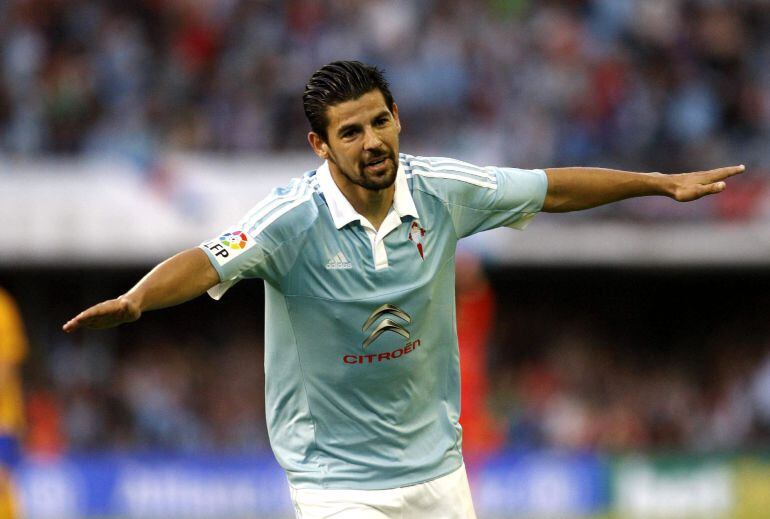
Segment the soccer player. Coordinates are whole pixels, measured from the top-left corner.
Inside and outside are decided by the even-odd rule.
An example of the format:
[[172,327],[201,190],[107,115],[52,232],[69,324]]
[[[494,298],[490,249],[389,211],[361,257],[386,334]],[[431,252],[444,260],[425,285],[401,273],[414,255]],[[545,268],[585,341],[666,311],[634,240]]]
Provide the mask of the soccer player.
[[19,369],[27,354],[28,348],[27,339],[18,309],[11,295],[0,288],[0,518],[11,519],[17,517],[12,481],[12,471],[20,459],[20,442],[24,427],[24,419],[23,402]]
[[522,230],[539,211],[561,212],[584,209],[631,197],[660,194],[685,202],[724,190],[726,178],[744,170],[741,166],[684,174],[635,173],[595,168],[562,168],[538,170],[477,166],[451,159],[421,157],[399,153],[400,113],[380,70],[355,61],[329,63],[312,75],[302,98],[310,125],[309,144],[324,164],[281,188],[256,205],[241,221],[212,239],[163,261],[126,293],[85,310],[62,327],[69,333],[81,327],[103,328],[137,320],[143,312],[182,303],[207,291],[216,300],[241,279],[262,278],[265,282],[266,312],[265,368],[267,423],[273,451],[287,475],[298,518],[475,518],[461,451],[459,360],[455,328],[454,257],[458,239],[502,225]]

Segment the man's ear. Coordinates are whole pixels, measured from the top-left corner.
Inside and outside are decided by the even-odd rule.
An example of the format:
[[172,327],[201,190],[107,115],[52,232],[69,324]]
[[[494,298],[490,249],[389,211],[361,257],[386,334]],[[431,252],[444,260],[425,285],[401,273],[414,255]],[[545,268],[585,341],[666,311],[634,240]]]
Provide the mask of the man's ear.
[[315,154],[321,159],[326,160],[329,158],[329,151],[328,144],[324,141],[320,135],[312,131],[308,133],[308,141]]
[[394,118],[395,124],[399,133],[401,132],[401,125],[398,114],[398,109],[397,104],[393,101],[392,114]]

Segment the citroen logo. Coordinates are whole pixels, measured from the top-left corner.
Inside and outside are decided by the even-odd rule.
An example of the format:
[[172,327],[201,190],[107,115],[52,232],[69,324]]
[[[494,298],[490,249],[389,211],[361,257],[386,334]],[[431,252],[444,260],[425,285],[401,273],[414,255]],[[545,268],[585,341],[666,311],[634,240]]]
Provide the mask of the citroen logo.
[[[409,325],[412,321],[411,316],[396,306],[391,304],[384,304],[371,313],[362,327],[362,331],[365,332],[376,322],[379,317],[387,314],[404,321]],[[410,334],[405,327],[389,318],[385,318],[375,327],[363,343],[364,350],[385,331],[392,331],[409,340]]]

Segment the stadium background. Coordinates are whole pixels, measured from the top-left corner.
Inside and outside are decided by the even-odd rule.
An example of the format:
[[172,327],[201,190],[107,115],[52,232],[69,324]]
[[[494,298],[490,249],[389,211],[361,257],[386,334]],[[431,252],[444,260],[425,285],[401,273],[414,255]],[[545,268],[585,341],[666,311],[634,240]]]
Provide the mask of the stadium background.
[[17,298],[32,347],[23,371],[28,420],[24,461],[17,472],[19,494],[29,517],[290,517],[287,488],[269,453],[264,422],[262,356],[263,304],[260,282],[240,284],[218,304],[203,298],[171,310],[149,313],[140,322],[120,329],[66,336],[59,326],[83,307],[126,290],[157,260],[215,234],[236,219],[271,187],[316,165],[307,145],[299,95],[313,70],[333,59],[358,58],[384,67],[403,117],[402,149],[411,153],[451,156],[477,163],[533,167],[587,165],[673,172],[746,163],[749,173],[730,182],[724,194],[689,205],[649,197],[572,215],[542,215],[523,233],[498,231],[467,240],[458,263],[458,310],[466,379],[463,412],[471,480],[480,517],[766,517],[770,508],[770,240],[767,229],[770,216],[770,5],[765,1],[589,0],[309,1],[8,0],[0,3],[0,282]]

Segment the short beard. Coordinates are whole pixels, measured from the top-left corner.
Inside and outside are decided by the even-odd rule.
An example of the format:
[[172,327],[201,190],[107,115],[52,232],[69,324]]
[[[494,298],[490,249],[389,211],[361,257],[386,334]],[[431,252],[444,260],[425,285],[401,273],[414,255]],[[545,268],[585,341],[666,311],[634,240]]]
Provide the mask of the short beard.
[[379,191],[391,187],[394,183],[397,175],[398,165],[392,152],[385,154],[386,159],[390,159],[390,164],[392,171],[376,179],[369,179],[364,172],[365,165],[360,165],[361,176],[356,176],[350,174],[350,173],[339,168],[339,164],[335,161],[341,173],[351,182],[370,191]]

